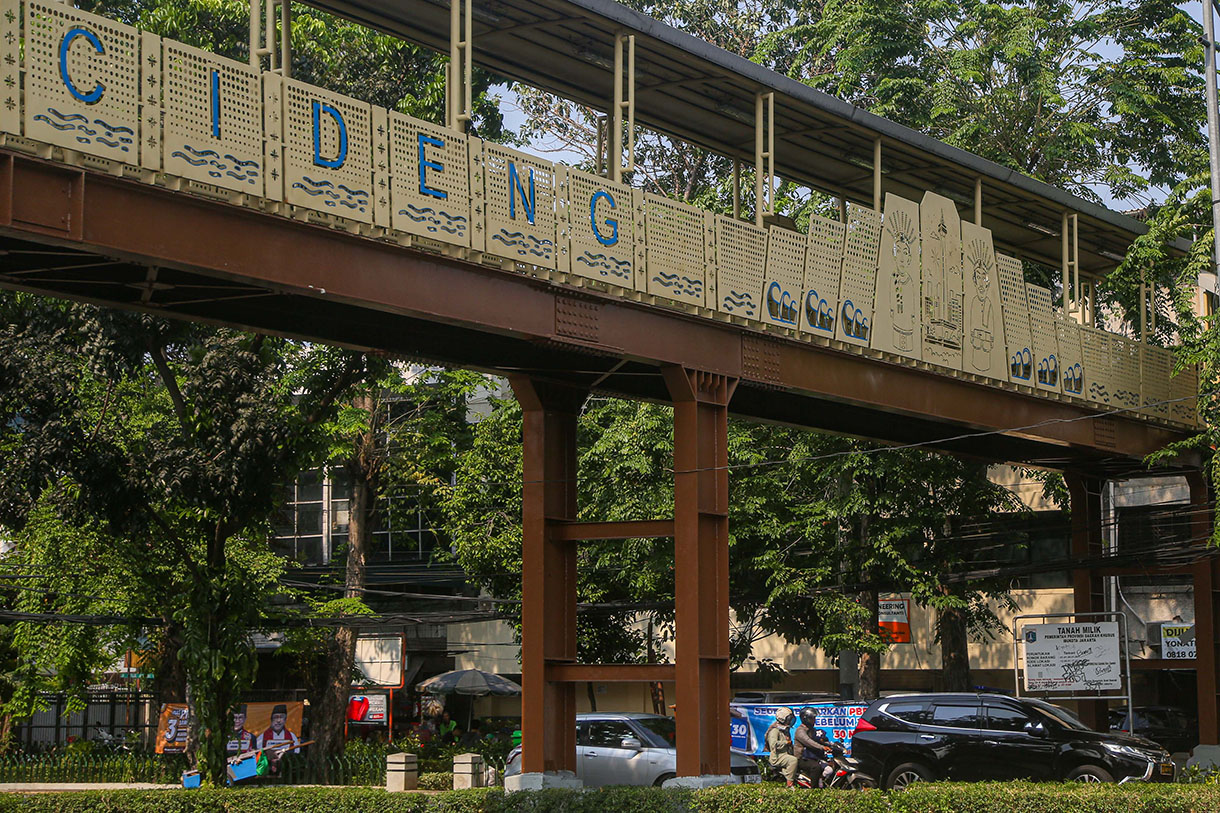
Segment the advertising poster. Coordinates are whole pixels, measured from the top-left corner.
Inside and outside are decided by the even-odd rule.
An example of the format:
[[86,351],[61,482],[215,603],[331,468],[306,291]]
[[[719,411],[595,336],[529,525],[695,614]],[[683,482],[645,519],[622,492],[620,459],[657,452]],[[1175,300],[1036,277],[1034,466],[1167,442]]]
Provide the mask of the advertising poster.
[[232,726],[226,748],[228,753],[233,754],[281,745],[299,743],[303,714],[303,702],[264,702],[243,704],[235,709],[232,716]]
[[811,708],[816,710],[815,728],[824,731],[831,741],[842,745],[849,756],[851,748],[851,736],[856,724],[867,708],[867,704],[853,704],[830,702],[800,704],[730,704],[730,743],[732,750],[750,756],[766,755],[765,736],[767,730],[775,720],[776,711],[782,707],[791,708],[796,718],[790,730],[790,735],[800,724],[800,713],[802,709]]
[[185,752],[189,727],[189,709],[185,703],[168,703],[161,706],[154,749],[156,754],[176,754]]
[[1116,621],[1096,622],[1028,625],[1022,628],[1022,639],[1024,646],[1024,681],[1026,691],[1088,691],[1122,689],[1119,642],[1119,626]]
[[347,710],[347,721],[351,723],[385,725],[387,721],[388,702],[388,696],[384,694],[353,694],[349,699]]
[[1196,655],[1195,625],[1179,624],[1161,624],[1161,641],[1162,657],[1166,659],[1194,659]]
[[912,644],[910,617],[910,600],[902,598],[889,598],[879,600],[879,627],[882,634],[887,635],[890,643]]

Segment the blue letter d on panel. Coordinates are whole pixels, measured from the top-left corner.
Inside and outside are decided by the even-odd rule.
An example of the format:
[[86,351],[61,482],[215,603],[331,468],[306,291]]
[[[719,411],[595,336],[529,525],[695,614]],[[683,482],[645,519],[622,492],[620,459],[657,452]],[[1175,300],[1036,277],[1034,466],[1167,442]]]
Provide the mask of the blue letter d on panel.
[[[345,121],[341,113],[331,105],[315,100],[312,104],[312,113],[314,152],[314,164],[321,167],[336,169],[342,167],[345,163],[348,147],[347,131]],[[321,117],[324,113],[332,118],[337,128],[339,144],[337,154],[334,158],[323,158],[321,151]]]

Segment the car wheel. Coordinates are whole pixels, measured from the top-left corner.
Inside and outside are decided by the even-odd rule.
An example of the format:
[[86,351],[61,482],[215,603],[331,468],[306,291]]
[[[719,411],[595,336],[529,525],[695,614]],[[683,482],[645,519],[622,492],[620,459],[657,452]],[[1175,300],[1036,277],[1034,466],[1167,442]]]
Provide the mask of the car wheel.
[[672,773],[664,773],[655,780],[654,787],[662,787],[664,783],[672,779],[676,778],[676,774]]
[[929,781],[933,779],[932,771],[922,763],[914,762],[907,762],[899,765],[890,772],[885,784],[886,788],[892,790],[903,790],[916,782]]
[[1115,781],[1113,776],[1103,768],[1091,765],[1083,765],[1075,768],[1069,772],[1066,778],[1069,781],[1073,781],[1085,783],[1112,783]]

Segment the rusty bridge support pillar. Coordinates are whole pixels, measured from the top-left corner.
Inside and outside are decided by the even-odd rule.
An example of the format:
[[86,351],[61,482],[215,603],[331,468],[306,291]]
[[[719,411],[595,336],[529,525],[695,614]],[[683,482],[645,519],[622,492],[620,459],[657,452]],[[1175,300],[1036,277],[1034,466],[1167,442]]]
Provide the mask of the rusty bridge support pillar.
[[575,777],[575,683],[548,680],[548,665],[572,664],[577,660],[576,609],[577,547],[554,539],[550,530],[555,521],[574,521],[577,511],[577,417],[587,394],[586,390],[545,383],[524,376],[509,379],[523,412],[522,725],[522,788],[579,784]]
[[729,634],[727,408],[738,381],[727,376],[668,366],[662,371],[674,405],[674,462],[675,474],[674,517],[676,618],[675,667],[677,758],[678,783],[700,786],[724,782],[730,773],[729,728]]
[[[1071,517],[1071,557],[1079,564],[1085,560],[1093,560],[1093,568],[1086,565],[1073,570],[1074,611],[1078,613],[1105,612],[1104,582],[1097,569],[1098,558],[1103,554],[1104,524],[1101,499],[1105,480],[1072,472],[1065,472],[1064,477],[1069,493]],[[1078,704],[1081,720],[1095,730],[1108,730],[1107,700],[1081,700]]]
[[[1218,713],[1218,660],[1217,645],[1220,622],[1217,611],[1220,607],[1217,601],[1217,592],[1220,588],[1220,560],[1213,556],[1202,556],[1193,567],[1193,587],[1194,591],[1199,745],[1195,750],[1192,760],[1212,765],[1220,763],[1220,721]],[[1190,498],[1190,540],[1201,550],[1208,545],[1212,531],[1212,509],[1209,503],[1208,487],[1201,471],[1187,473]]]

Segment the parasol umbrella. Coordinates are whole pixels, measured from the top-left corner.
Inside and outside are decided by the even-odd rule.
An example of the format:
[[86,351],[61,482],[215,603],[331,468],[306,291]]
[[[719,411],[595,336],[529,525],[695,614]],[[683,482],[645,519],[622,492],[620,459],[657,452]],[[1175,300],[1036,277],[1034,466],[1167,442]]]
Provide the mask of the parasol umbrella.
[[[495,674],[476,669],[465,669],[443,673],[416,685],[417,690],[425,693],[442,695],[453,694],[472,696],[507,696],[520,695],[522,691],[521,685]],[[469,729],[473,712],[473,708],[468,712],[467,731]]]
[[446,695],[453,694],[475,696],[511,696],[521,694],[522,688],[516,683],[495,674],[476,669],[449,671],[417,684],[416,688],[423,693]]

